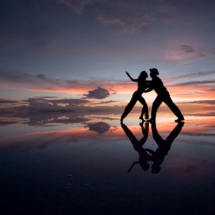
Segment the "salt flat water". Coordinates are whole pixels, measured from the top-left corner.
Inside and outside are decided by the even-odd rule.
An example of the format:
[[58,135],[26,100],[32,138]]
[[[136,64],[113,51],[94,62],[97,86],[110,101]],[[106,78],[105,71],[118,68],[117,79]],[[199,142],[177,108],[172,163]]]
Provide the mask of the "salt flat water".
[[65,115],[58,115],[54,114],[46,114],[10,116],[1,116],[0,137],[0,206],[1,214],[73,214],[77,215],[92,214],[204,214],[213,214],[215,206],[215,130],[215,117],[198,117],[186,116],[185,123],[174,123],[174,117],[168,116],[159,117],[155,124],[145,123],[141,124],[137,116],[132,114],[124,120],[124,125],[120,124],[119,115],[87,115],[82,117]]

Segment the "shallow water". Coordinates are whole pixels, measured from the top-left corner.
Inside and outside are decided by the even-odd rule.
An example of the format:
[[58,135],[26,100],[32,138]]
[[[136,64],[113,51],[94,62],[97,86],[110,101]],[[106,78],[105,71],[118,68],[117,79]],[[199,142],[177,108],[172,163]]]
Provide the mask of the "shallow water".
[[160,117],[155,125],[144,123],[142,128],[137,117],[132,115],[125,119],[123,127],[119,124],[118,115],[98,116],[92,115],[81,117],[58,116],[50,114],[37,115],[31,116],[13,116],[1,117],[0,136],[0,214],[86,214],[129,214],[214,214],[215,204],[215,130],[215,117],[195,117],[187,116],[184,124],[175,123],[172,117]]

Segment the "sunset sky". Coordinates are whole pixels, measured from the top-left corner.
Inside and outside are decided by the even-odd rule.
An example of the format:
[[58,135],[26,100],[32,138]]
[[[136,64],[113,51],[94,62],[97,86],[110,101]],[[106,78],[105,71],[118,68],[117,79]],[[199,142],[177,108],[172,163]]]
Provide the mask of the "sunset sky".
[[[181,109],[189,112],[192,104],[196,108],[201,107],[203,112],[207,115],[215,115],[211,111],[215,102],[214,86],[215,80],[215,15],[214,11],[215,2],[211,0],[198,1],[192,0],[135,0],[131,1],[121,0],[115,1],[98,0],[0,0],[0,103],[1,113],[12,109],[17,111],[28,110],[56,110],[60,108],[72,109],[103,106],[101,110],[105,110],[109,107],[119,109],[126,105],[137,86],[129,80],[124,71],[129,71],[132,77],[137,78],[140,72],[146,70],[149,74],[149,68],[158,68],[160,76],[175,102],[179,105]],[[153,91],[144,96],[149,105],[153,101],[156,95]]]

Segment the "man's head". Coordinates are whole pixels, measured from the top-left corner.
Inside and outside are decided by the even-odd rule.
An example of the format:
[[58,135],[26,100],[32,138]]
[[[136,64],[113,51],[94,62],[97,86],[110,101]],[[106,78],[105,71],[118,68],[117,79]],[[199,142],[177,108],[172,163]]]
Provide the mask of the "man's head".
[[154,76],[159,75],[159,73],[157,69],[156,68],[152,68],[148,70],[150,70],[150,76],[152,77],[156,77]]

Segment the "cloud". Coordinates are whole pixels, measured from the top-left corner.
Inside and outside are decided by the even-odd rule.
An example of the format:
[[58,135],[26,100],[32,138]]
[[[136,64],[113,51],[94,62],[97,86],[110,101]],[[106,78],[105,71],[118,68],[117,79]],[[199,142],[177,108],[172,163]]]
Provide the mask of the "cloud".
[[[196,24],[196,18],[193,14],[198,14],[202,22],[207,16],[208,17],[208,10],[202,10],[201,14],[195,9],[203,6],[199,3],[200,4],[194,4],[199,6],[195,7],[189,7],[185,1],[176,4],[170,1],[163,1],[162,3],[156,0],[146,1],[135,0],[131,1],[121,0],[114,1],[102,0],[78,0],[80,1],[72,0],[57,0],[58,3],[64,4],[68,6],[74,13],[81,15],[83,11],[86,6],[92,6],[99,22],[105,25],[118,25],[120,28],[120,33],[132,33],[136,31],[140,31],[144,27],[150,25],[154,23],[156,24],[173,25],[182,25],[184,26]],[[189,51],[188,47],[182,47],[182,49],[187,49],[184,51]],[[214,12],[210,11],[209,14]],[[180,12],[183,11],[183,13]]]
[[135,31],[139,30],[143,27],[148,25],[154,22],[155,18],[153,17],[148,5],[142,2],[140,3],[139,1],[135,0],[133,1],[110,1],[107,3],[102,7],[101,7],[97,10],[98,12],[97,16],[99,21],[103,24],[108,25],[119,25],[121,28],[121,33],[131,33]]
[[183,52],[186,53],[194,53],[195,51],[195,50],[192,46],[186,45],[181,45],[180,47]]
[[18,122],[16,121],[6,121],[0,120],[0,126],[3,126],[12,124],[16,124]]
[[[101,106],[97,106],[94,101],[93,101],[86,99],[75,99],[71,98],[55,99],[44,99],[44,97],[38,98],[39,97],[35,98],[31,98],[24,100],[21,102],[19,101],[17,106],[13,107],[13,106],[5,108],[0,108],[0,113],[6,115],[7,113],[20,114],[24,113],[25,115],[29,113],[30,114],[35,115],[40,113],[53,114],[70,117],[74,114],[73,118],[76,117],[84,117],[85,115],[94,114],[100,115],[105,114],[117,114],[121,113],[124,107],[125,106],[105,106],[106,102],[102,103],[101,102]],[[43,121],[42,117],[40,121]]]
[[0,99],[0,104],[13,104],[18,102],[14,100],[10,100]]
[[[71,99],[73,98],[68,99],[64,98],[65,99],[53,99],[35,98],[30,98],[26,100],[23,100],[23,102],[27,102],[28,105],[18,106],[20,107],[14,107],[13,109],[17,110],[36,111],[57,111],[61,112],[66,111],[73,111],[79,108],[85,104],[91,103],[89,102],[91,101],[84,99]],[[61,105],[64,104],[64,106]]]
[[204,77],[210,75],[215,75],[215,70],[209,70],[211,71],[198,72],[186,74],[183,75],[170,77],[165,80],[166,81],[170,81],[174,80],[183,79],[191,78],[194,79],[192,78]]
[[99,2],[99,0],[57,0],[57,3],[61,4],[65,4],[75,13],[81,15],[85,6],[94,4],[95,2]]
[[196,59],[201,58],[206,56],[201,52],[203,51],[197,51],[194,47],[190,45],[183,44],[176,47],[172,47],[171,49],[166,52],[166,56],[168,60],[175,61],[182,61]]
[[205,104],[214,105],[215,104],[215,100],[196,100],[196,101],[182,102],[180,103],[186,104],[184,103],[188,104],[186,103],[197,104]]
[[81,15],[85,7],[89,5],[93,5],[95,10],[97,14],[97,18],[102,24],[109,25],[113,25],[118,24],[121,28],[121,33],[127,33],[127,32],[131,33],[142,28],[144,26],[151,24],[155,19],[151,14],[147,3],[143,2],[140,3],[138,0],[128,1],[121,0],[117,1],[97,0],[78,0],[80,1],[72,0],[57,0],[58,3],[66,4],[74,13]]
[[96,89],[90,91],[86,94],[83,95],[87,98],[101,99],[108,98],[106,97],[110,96],[110,94],[108,90],[104,88],[101,87],[97,87]]
[[206,80],[202,81],[194,81],[186,82],[178,83],[177,86],[185,86],[194,85],[192,86],[198,85],[213,84],[215,83],[215,80]]
[[200,51],[197,52],[194,47],[187,45],[182,45],[180,46],[182,51],[186,54],[196,53],[194,54],[198,57],[205,57],[205,55]]
[[110,100],[108,101],[95,102],[93,103],[94,105],[97,104],[108,104],[116,102],[119,102],[117,101]]
[[[120,80],[106,79],[90,78],[86,81],[73,79],[74,80],[67,80],[57,79],[41,74],[34,75],[26,72],[18,71],[4,71],[0,70],[0,82],[1,88],[12,89],[18,89],[31,91],[42,92],[52,92],[74,94],[82,94],[89,95],[92,99],[91,95],[94,93],[96,94],[94,98],[107,97],[120,91],[124,93],[130,93],[136,89],[136,85],[130,81]],[[98,86],[100,86],[98,90]]]
[[[10,89],[18,89],[30,91],[43,92],[68,93],[66,94],[84,95],[84,101],[77,101],[86,103],[86,99],[91,99],[93,98],[98,99],[102,99],[112,96],[110,95],[121,93],[126,94],[130,94],[136,90],[136,84],[130,81],[125,80],[107,79],[102,79],[90,78],[86,81],[78,80],[62,80],[56,79],[43,75],[44,76],[38,75],[32,75],[28,73],[20,72],[6,72],[0,71],[0,82],[1,88]],[[63,101],[62,99],[61,103],[69,103],[69,100]],[[103,104],[107,103],[106,100]],[[43,97],[40,97],[41,100]],[[71,101],[74,103],[74,100]]]
[[[108,87],[106,88],[111,88],[111,84],[112,85],[117,81],[110,80],[106,80],[106,81],[98,79],[96,81],[95,79],[87,81],[73,80],[64,80],[56,79],[49,77],[45,76],[44,74],[40,74],[34,75],[24,72],[16,71],[0,71],[0,80],[1,88],[18,89],[23,89],[32,91],[53,92],[75,93],[76,94],[81,93],[85,93],[90,90],[94,88],[99,83],[101,87],[100,86],[101,89],[97,89],[98,91],[99,92],[95,91],[95,93],[102,93],[107,96],[109,91],[105,90],[101,90],[106,86]],[[89,94],[91,95],[93,92]],[[116,85],[118,85],[117,82]]]
[[122,30],[119,32],[124,33],[132,33],[135,31],[139,30],[143,27],[150,24],[155,20],[151,15],[146,13],[144,14],[140,14],[140,16],[134,14],[129,16],[129,15],[122,12],[121,15],[117,10],[115,11],[111,11],[111,13],[106,12],[108,11],[103,11],[98,14],[98,19],[102,24],[109,25],[117,24],[121,26]]
[[105,132],[109,131],[110,127],[110,125],[104,122],[98,122],[94,123],[88,123],[87,126],[88,127],[90,131],[94,131],[98,133],[99,134],[105,133]]
[[85,99],[77,99],[69,98],[71,99],[64,98],[62,99],[49,99],[48,102],[50,102],[54,104],[65,104],[72,105],[70,104],[74,105],[78,105],[90,103],[90,101]]

